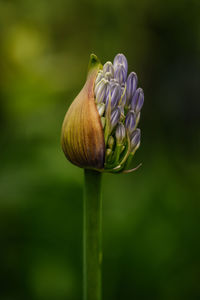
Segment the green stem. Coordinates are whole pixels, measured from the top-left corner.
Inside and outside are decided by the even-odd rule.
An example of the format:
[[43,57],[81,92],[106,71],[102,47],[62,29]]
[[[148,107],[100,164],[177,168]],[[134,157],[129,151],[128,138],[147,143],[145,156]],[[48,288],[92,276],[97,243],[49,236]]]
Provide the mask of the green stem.
[[84,281],[83,279],[84,291],[84,300],[101,300],[101,268],[102,260],[101,237],[101,230],[102,232],[101,223],[102,204],[101,197],[101,180],[102,174],[96,171],[90,170],[85,169],[84,196],[84,223],[83,236],[84,244],[83,259],[84,263],[83,268],[83,273]]

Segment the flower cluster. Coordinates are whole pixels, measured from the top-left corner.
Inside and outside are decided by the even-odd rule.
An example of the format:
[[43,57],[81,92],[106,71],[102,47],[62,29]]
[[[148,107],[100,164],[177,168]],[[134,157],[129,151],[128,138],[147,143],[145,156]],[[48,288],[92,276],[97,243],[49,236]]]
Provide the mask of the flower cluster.
[[128,65],[126,57],[122,54],[117,54],[113,62],[106,62],[103,67],[96,55],[91,54],[90,59],[87,78],[83,87],[70,106],[65,116],[62,127],[61,138],[62,148],[68,160],[81,168],[92,169],[102,172],[130,172],[129,167],[135,152],[138,148],[140,144],[140,129],[137,128],[140,117],[140,112],[144,102],[144,94],[142,89],[137,87],[138,80],[136,74],[132,71],[127,77]]
[[101,120],[102,126],[104,130],[105,146],[106,147],[104,169],[107,170],[120,171],[123,169],[127,169],[133,156],[140,144],[141,133],[139,128],[137,128],[140,117],[140,112],[144,102],[144,94],[142,89],[137,87],[138,83],[138,79],[136,73],[132,72],[127,76],[128,70],[128,65],[126,57],[122,54],[119,54],[115,56],[113,63],[109,61],[104,64],[102,69],[98,71],[94,87],[94,94],[97,107]]

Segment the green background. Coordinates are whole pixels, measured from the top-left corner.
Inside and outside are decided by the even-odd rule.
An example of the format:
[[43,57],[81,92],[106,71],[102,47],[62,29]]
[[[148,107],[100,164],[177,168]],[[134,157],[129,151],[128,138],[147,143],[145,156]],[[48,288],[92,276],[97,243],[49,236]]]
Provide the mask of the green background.
[[133,174],[123,175],[103,175],[103,300],[141,299],[164,300],[200,299],[200,146],[200,80],[200,0],[171,0],[167,1],[155,0],[111,0],[84,1],[68,0],[5,0],[0,2],[0,198],[0,300],[80,300],[82,293],[82,213],[83,171],[69,163],[65,158],[60,148],[60,132],[63,119],[69,105],[84,84],[90,52],[95,53],[103,63],[114,58],[117,53],[125,53],[129,63],[129,70],[137,73],[140,86],[144,89],[145,99],[140,125],[142,132],[142,141],[133,163],[133,167],[142,162],[143,166]]

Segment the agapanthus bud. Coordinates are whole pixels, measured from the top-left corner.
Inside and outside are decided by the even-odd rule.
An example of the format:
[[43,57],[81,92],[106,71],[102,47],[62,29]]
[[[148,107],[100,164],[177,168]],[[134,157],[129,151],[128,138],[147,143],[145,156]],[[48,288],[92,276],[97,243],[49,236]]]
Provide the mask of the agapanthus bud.
[[127,115],[126,116],[125,122],[125,126],[129,134],[133,132],[135,128],[136,122],[136,117],[133,111],[129,111]]
[[72,103],[66,115],[63,123],[61,140],[63,150],[67,158],[73,163],[79,167],[93,169],[100,171],[115,173],[125,171],[129,172],[132,170],[125,170],[131,161],[134,154],[140,143],[140,131],[137,127],[140,116],[140,111],[144,101],[144,95],[142,89],[136,89],[137,83],[137,75],[132,71],[127,78],[128,62],[123,54],[117,54],[114,60],[114,63],[106,62],[103,67],[95,55],[91,55],[88,74],[86,82],[81,91]]
[[142,89],[140,88],[138,88],[135,92],[131,101],[131,109],[135,111],[135,112],[139,112],[141,109],[143,105],[144,101],[144,93]]
[[131,152],[135,150],[137,149],[135,148],[138,148],[140,144],[141,132],[139,128],[137,128],[131,135],[130,144],[131,142]]
[[112,63],[109,61],[105,63],[103,67],[103,71],[105,75],[107,72],[111,73],[112,79],[114,76],[114,69]]
[[105,101],[105,96],[107,89],[108,84],[108,80],[107,80],[103,78],[102,79],[97,85],[95,89],[95,94],[97,103],[100,103]]
[[124,125],[121,123],[120,122],[117,126],[115,134],[116,136],[116,140],[118,144],[122,144],[126,136],[126,131]]
[[135,72],[131,72],[128,77],[127,80],[127,86],[126,91],[127,99],[127,103],[128,105],[133,96],[135,92],[137,87],[137,83],[138,81],[137,76]]
[[119,64],[123,65],[125,71],[125,75],[127,76],[128,68],[128,63],[126,57],[122,54],[117,54],[114,59],[113,64],[115,70]]
[[112,132],[112,130],[117,124],[120,118],[121,113],[119,108],[118,107],[114,109],[111,114],[111,121],[110,119],[111,130]]
[[124,84],[125,83],[127,74],[125,69],[123,65],[122,64],[118,64],[114,70],[114,77],[120,84]]
[[119,84],[115,84],[111,85],[107,91],[106,104],[106,108],[108,105],[109,101],[111,101],[111,109],[114,109],[118,104],[121,97],[121,88]]

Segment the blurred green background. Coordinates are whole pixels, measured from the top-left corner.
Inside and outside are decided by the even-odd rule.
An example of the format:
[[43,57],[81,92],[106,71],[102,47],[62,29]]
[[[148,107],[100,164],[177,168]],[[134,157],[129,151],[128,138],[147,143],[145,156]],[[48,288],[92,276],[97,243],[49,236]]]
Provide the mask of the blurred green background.
[[68,106],[84,84],[90,52],[96,53],[103,63],[114,58],[117,53],[122,52],[127,56],[130,71],[134,70],[145,93],[145,103],[140,124],[142,132],[142,143],[133,163],[134,167],[142,161],[143,165],[137,172],[127,175],[105,175],[103,181],[103,300],[140,299],[165,300],[200,299],[200,134],[200,0],[171,0],[167,1],[155,0],[111,0],[84,1],[66,0],[0,0],[0,124],[1,128],[0,151],[1,160],[0,169],[0,300],[80,300],[82,293],[82,193],[83,171],[68,162],[61,151],[60,142],[61,125]]

